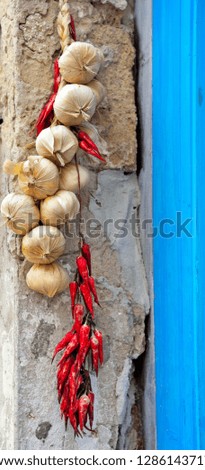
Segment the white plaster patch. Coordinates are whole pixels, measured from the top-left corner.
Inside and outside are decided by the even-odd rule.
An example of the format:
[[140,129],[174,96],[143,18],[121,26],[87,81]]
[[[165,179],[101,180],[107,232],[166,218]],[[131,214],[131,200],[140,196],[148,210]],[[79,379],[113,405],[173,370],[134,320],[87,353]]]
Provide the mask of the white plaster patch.
[[127,5],[127,1],[125,0],[101,0],[101,2],[102,4],[109,3],[116,7],[118,9],[122,10],[126,9]]

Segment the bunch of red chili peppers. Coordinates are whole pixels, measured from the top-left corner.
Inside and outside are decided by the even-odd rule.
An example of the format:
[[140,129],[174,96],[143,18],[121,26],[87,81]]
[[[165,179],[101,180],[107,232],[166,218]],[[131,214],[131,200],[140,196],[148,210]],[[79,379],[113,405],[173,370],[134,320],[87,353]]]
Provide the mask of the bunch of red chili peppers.
[[[94,409],[94,394],[92,390],[89,371],[85,367],[86,357],[91,356],[93,369],[98,376],[98,365],[103,363],[103,342],[102,333],[96,329],[94,318],[94,310],[93,301],[100,306],[94,280],[91,274],[91,257],[89,245],[83,241],[81,249],[81,255],[76,258],[76,265],[77,267],[75,279],[69,286],[70,291],[72,314],[74,321],[73,327],[56,346],[52,360],[55,358],[56,354],[64,349],[63,355],[57,365],[58,369],[57,374],[57,387],[61,413],[61,417],[64,417],[66,425],[69,420],[75,432],[75,435],[80,435],[84,428],[92,431],[93,427]],[[90,423],[88,428],[88,418]]]

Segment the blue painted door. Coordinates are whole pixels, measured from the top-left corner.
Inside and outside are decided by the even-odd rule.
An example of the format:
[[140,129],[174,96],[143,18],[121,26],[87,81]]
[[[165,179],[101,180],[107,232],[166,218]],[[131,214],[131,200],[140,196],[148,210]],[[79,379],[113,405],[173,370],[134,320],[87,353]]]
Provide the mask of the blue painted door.
[[155,321],[156,384],[157,449],[205,449],[205,303],[204,299],[205,283],[205,249],[204,245],[205,233],[205,0],[153,0],[153,218],[157,233],[154,238],[154,299]]

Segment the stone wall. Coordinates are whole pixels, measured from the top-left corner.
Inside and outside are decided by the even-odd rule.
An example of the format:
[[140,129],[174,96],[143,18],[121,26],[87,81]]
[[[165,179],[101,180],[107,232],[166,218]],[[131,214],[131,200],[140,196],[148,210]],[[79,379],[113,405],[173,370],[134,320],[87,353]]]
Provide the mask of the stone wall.
[[[0,392],[1,413],[0,417],[1,449],[131,449],[144,448],[141,415],[141,387],[136,369],[137,360],[145,349],[144,324],[145,316],[149,311],[149,302],[146,278],[142,257],[136,217],[140,203],[140,196],[136,174],[136,121],[134,70],[135,55],[133,29],[134,2],[123,0],[70,0],[70,6],[76,22],[77,35],[80,40],[88,40],[102,48],[105,56],[105,65],[99,76],[107,90],[107,96],[92,121],[97,125],[100,133],[107,143],[107,165],[103,168],[86,157],[82,157],[83,165],[87,164],[91,170],[91,185],[84,193],[83,217],[90,222],[90,240],[93,256],[93,269],[103,309],[96,309],[96,320],[105,337],[105,364],[100,370],[98,380],[92,375],[93,386],[96,395],[95,412],[95,434],[86,433],[83,439],[74,439],[72,430],[65,431],[63,423],[60,419],[56,393],[55,365],[51,365],[52,352],[55,345],[71,325],[69,310],[69,296],[67,291],[53,299],[48,299],[29,290],[25,282],[25,276],[30,266],[22,257],[20,239],[7,231],[3,226],[1,230],[1,316],[0,333],[2,348],[0,354],[0,373],[2,386]],[[52,88],[52,62],[59,52],[59,42],[56,32],[56,19],[58,11],[58,0],[1,0],[1,62],[0,77],[1,97],[0,110],[3,120],[1,127],[1,160],[10,157],[19,160],[29,155],[24,146],[32,140],[31,131],[38,115]],[[73,276],[78,239],[67,239],[66,253],[62,258],[62,263]],[[1,199],[17,184],[1,174]],[[120,227],[125,229],[123,238]]]

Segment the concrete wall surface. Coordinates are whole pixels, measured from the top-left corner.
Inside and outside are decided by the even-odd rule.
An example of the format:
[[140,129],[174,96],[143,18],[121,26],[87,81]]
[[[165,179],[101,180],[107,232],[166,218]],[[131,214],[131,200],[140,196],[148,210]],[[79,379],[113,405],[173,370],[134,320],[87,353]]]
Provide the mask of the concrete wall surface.
[[[142,389],[136,369],[139,357],[143,354],[145,347],[145,318],[150,308],[147,280],[138,231],[137,219],[141,197],[136,174],[136,123],[135,86],[133,73],[135,57],[134,38],[134,0],[71,0],[69,4],[76,23],[78,40],[90,41],[101,48],[105,56],[105,64],[98,77],[107,89],[107,96],[92,120],[107,143],[107,163],[104,169],[83,155],[82,163],[91,169],[90,187],[83,192],[83,218],[97,220],[96,229],[88,240],[91,246],[93,257],[93,273],[96,278],[102,309],[96,309],[96,322],[105,337],[105,364],[100,370],[98,380],[92,375],[93,387],[96,395],[95,412],[95,433],[86,432],[83,439],[75,438],[70,428],[65,432],[64,425],[60,418],[56,390],[56,371],[51,359],[54,346],[71,326],[68,291],[51,300],[31,291],[26,287],[25,276],[31,265],[21,255],[21,240],[3,226],[1,230],[1,251],[0,268],[1,272],[0,365],[0,407],[0,449],[142,449],[144,445],[142,423]],[[30,154],[24,147],[32,140],[30,134],[41,108],[50,95],[53,79],[53,59],[58,56],[60,48],[56,28],[56,20],[59,8],[57,0],[0,0],[1,31],[0,110],[3,121],[1,128],[1,162],[8,158],[20,160]],[[61,262],[70,271],[71,279],[75,271],[75,257],[78,252],[78,239],[67,239],[66,250]],[[16,186],[16,181],[1,174],[1,199]],[[121,224],[127,230],[122,234],[113,223],[122,219]]]

